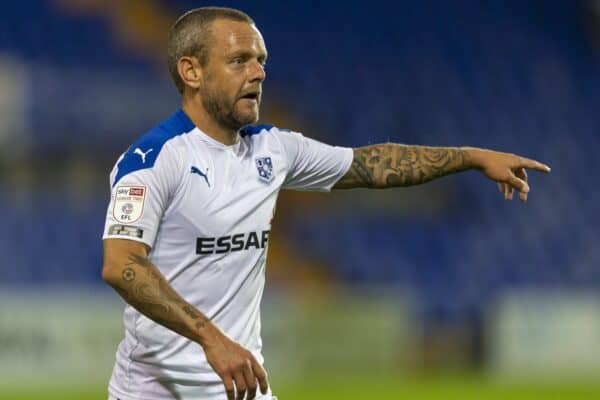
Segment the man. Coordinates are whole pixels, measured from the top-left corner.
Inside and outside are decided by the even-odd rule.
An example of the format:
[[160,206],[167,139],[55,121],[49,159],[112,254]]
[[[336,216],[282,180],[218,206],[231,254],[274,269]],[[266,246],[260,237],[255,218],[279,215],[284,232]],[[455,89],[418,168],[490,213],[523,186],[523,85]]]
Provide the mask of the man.
[[128,302],[124,315],[126,335],[119,347],[109,389],[111,398],[123,400],[206,399],[272,399],[261,353],[259,306],[264,285],[264,273],[269,231],[278,193],[282,188],[324,191],[359,187],[384,188],[420,184],[445,175],[469,169],[478,169],[495,182],[508,200],[516,189],[521,200],[526,202],[529,189],[525,167],[548,173],[548,166],[514,155],[473,148],[434,148],[387,143],[352,149],[328,146],[293,132],[265,125],[248,126],[258,121],[267,54],[263,38],[250,17],[236,10],[221,8],[199,8],[180,16],[169,33],[168,66],[182,98],[182,109],[141,137],[121,156],[111,174],[111,197],[105,228],[103,278]]

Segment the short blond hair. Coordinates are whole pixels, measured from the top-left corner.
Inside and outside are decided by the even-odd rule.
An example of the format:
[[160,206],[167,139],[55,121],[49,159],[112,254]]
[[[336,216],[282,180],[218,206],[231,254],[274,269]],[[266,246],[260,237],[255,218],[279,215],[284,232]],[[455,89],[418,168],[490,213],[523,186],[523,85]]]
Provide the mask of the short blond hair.
[[254,20],[242,11],[236,9],[221,7],[201,7],[189,11],[179,17],[170,29],[169,33],[167,51],[167,63],[170,74],[178,91],[183,94],[185,85],[179,74],[177,65],[180,58],[186,56],[193,56],[197,57],[202,65],[206,65],[208,61],[208,49],[212,38],[210,30],[210,26],[213,21],[220,19],[224,19],[248,23],[254,25]]

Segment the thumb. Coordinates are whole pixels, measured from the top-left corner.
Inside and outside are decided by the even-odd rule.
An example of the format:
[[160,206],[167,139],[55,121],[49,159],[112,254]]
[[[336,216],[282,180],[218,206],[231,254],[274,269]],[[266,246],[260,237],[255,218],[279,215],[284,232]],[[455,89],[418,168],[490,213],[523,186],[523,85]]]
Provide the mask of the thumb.
[[523,180],[519,178],[511,172],[511,174],[507,182],[510,185],[516,190],[522,193],[528,193],[530,190],[529,185]]

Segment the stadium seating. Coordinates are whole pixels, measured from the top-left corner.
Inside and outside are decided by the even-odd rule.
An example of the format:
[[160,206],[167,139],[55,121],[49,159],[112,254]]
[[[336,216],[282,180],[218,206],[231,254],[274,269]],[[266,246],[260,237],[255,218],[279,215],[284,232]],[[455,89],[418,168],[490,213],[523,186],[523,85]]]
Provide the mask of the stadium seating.
[[[393,5],[350,2],[343,11],[335,0],[323,1],[318,13],[306,11],[304,4],[257,1],[245,8],[262,28],[270,50],[268,91],[275,87],[295,113],[318,127],[321,140],[350,147],[389,140],[412,144],[481,146],[522,153],[548,162],[554,169],[550,178],[532,174],[533,192],[527,206],[504,202],[492,184],[472,174],[450,178],[437,185],[448,196],[442,213],[429,218],[405,217],[412,211],[384,215],[367,211],[322,219],[319,214],[302,213],[287,230],[300,247],[329,264],[334,275],[348,284],[394,284],[413,289],[424,319],[451,322],[479,315],[501,289],[517,286],[587,286],[600,284],[598,235],[600,191],[593,189],[598,171],[600,78],[598,64],[578,16],[583,13],[577,2],[545,1],[543,7],[533,0],[478,2],[478,7],[455,7],[454,1],[411,1]],[[104,17],[67,15],[41,0],[36,8],[22,1],[4,5],[0,26],[0,50],[50,72],[40,77],[42,97],[31,96],[32,154],[39,155],[49,148],[64,155],[91,147],[99,160],[115,159],[129,140],[173,109],[177,99],[164,72],[152,62],[119,46]],[[101,232],[107,196],[91,194],[83,205],[57,192],[39,188],[26,203],[10,195],[9,185],[0,186],[0,282],[7,284],[85,283],[100,284]],[[86,102],[90,114],[68,114],[90,83],[99,97],[102,108]],[[129,91],[100,93],[117,77],[131,84]],[[162,1],[174,15],[197,2],[189,1]],[[77,77],[76,72],[90,68],[99,74],[97,86]],[[149,104],[132,104],[142,92]],[[424,200],[429,192],[416,188]],[[398,190],[389,196],[403,196]],[[130,108],[123,99],[132,99]],[[121,130],[106,130],[119,125]]]

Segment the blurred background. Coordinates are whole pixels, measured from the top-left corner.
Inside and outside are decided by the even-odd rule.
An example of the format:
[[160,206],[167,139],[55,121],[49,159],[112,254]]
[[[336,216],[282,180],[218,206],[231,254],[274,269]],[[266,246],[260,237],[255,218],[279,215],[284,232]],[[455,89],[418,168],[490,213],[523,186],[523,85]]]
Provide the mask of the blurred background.
[[552,165],[549,177],[531,173],[532,191],[528,203],[505,202],[493,183],[472,171],[419,187],[384,191],[355,190],[325,194],[282,192],[269,251],[267,286],[262,313],[266,360],[273,390],[282,399],[498,399],[600,399],[600,193],[597,176],[600,165],[600,0],[508,0],[307,1],[75,0],[4,1],[0,17],[0,399],[104,399],[118,341],[122,338],[122,301],[101,281],[101,236],[109,193],[108,173],[118,157],[132,141],[179,107],[179,98],[164,66],[167,28],[184,10],[205,5],[232,6],[251,14],[262,32],[270,52],[261,121],[296,130],[333,145],[358,146],[386,141],[443,146],[471,145],[518,153]]

